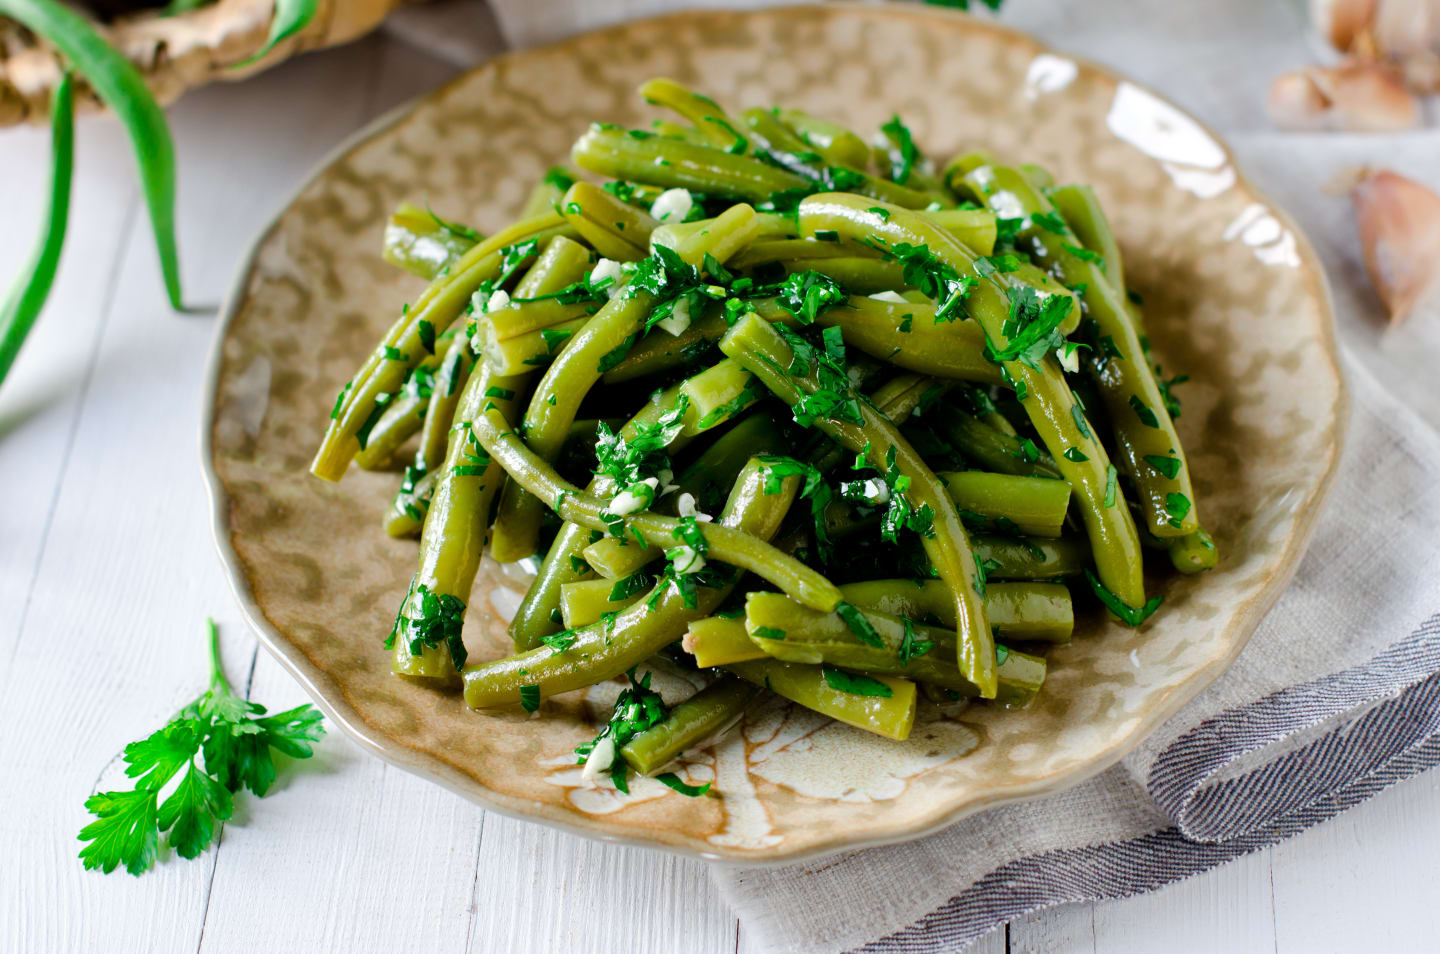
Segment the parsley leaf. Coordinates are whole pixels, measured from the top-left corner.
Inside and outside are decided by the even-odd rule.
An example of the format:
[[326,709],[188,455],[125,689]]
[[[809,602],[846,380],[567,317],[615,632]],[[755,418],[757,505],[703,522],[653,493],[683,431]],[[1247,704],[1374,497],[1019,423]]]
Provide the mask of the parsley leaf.
[[893,691],[890,686],[870,676],[852,673],[822,663],[822,675],[827,685],[831,688],[854,695],[888,698],[893,697]]
[[1088,567],[1083,573],[1092,590],[1106,607],[1129,626],[1138,627],[1156,611],[1163,601],[1163,597],[1157,596],[1148,600],[1144,606],[1138,609],[1127,604],[1105,586]]
[[898,650],[898,655],[902,664],[907,664],[912,659],[929,653],[934,648],[934,642],[930,640],[922,640],[917,638],[914,623],[908,618],[902,618],[904,629],[902,641]]
[[890,120],[880,126],[880,130],[895,144],[896,149],[891,158],[890,179],[901,186],[907,182],[913,169],[920,157],[919,151],[914,142],[912,133],[896,114]]
[[[312,755],[311,743],[324,734],[321,714],[308,704],[270,716],[264,707],[236,695],[224,675],[219,659],[217,630],[213,621],[207,621],[210,644],[211,676],[208,690],[181,710],[165,727],[124,749],[125,775],[137,780],[134,790],[95,793],[84,804],[96,818],[82,829],[78,838],[87,843],[78,854],[85,868],[110,872],[122,864],[133,876],[150,869],[156,860],[159,834],[166,831],[168,844],[183,858],[195,858],[213,842],[217,824],[231,817],[234,794],[244,787],[263,797],[277,776],[271,750],[300,759]],[[178,775],[178,780],[162,802],[159,797]]]

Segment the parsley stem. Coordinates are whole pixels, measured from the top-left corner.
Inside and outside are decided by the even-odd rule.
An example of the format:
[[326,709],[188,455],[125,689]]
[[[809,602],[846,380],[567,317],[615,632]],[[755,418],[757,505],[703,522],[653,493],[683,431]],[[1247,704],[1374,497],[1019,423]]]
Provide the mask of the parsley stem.
[[210,666],[210,687],[212,692],[217,691],[223,695],[233,697],[234,693],[230,684],[224,673],[220,655],[218,628],[213,618],[206,618]]

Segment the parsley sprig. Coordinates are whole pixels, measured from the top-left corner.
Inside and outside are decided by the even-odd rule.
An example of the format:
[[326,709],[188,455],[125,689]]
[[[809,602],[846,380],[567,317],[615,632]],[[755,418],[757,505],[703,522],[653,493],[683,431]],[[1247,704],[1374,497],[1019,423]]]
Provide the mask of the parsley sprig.
[[236,694],[223,673],[219,657],[217,628],[212,620],[207,620],[211,667],[209,689],[183,708],[166,726],[142,740],[125,746],[126,776],[137,780],[134,790],[98,792],[87,799],[84,807],[97,817],[79,832],[79,840],[87,843],[78,854],[85,868],[109,872],[122,865],[134,876],[152,868],[157,858],[159,834],[165,831],[168,843],[182,858],[195,858],[213,842],[218,824],[232,817],[233,795],[245,787],[263,798],[277,777],[272,750],[297,759],[312,755],[311,743],[323,736],[322,715],[308,704],[268,716],[265,708]]

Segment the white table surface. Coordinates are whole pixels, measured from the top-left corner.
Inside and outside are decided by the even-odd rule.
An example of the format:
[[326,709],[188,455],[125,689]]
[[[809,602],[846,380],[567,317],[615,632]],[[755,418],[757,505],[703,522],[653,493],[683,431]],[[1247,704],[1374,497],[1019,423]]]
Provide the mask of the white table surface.
[[[84,799],[98,784],[114,784],[122,745],[151,731],[202,688],[206,668],[200,625],[207,614],[220,621],[231,678],[273,709],[303,702],[303,694],[241,623],[214,551],[197,453],[200,395],[214,312],[181,316],[167,309],[125,139],[110,121],[85,121],[80,129],[73,220],[56,291],[0,397],[0,803],[0,947],[13,952],[317,951],[736,953],[747,950],[745,928],[727,911],[700,862],[589,841],[495,815],[364,754],[338,733],[326,737],[312,762],[290,765],[268,799],[241,798],[217,845],[193,862],[170,858],[142,878],[84,872],[75,857]],[[1068,906],[1016,922],[976,944],[978,952],[1296,952],[1433,949],[1440,925],[1435,859],[1440,848],[1440,780],[1433,772],[1395,787],[1347,814],[1283,844],[1148,896],[1105,904]],[[291,63],[254,80],[195,92],[171,111],[181,167],[179,222],[186,293],[191,302],[216,306],[249,239],[328,149],[368,119],[448,77],[453,69],[382,35]],[[45,134],[28,130],[0,132],[0,257],[5,279],[28,251],[49,159]]]

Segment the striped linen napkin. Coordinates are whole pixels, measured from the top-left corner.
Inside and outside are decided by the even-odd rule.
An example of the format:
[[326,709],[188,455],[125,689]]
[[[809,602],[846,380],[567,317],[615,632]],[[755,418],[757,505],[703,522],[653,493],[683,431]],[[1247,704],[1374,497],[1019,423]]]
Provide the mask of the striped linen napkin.
[[[782,868],[713,867],[712,872],[758,949],[813,954],[847,951],[950,951],[1018,916],[1050,905],[1121,898],[1195,874],[1313,826],[1400,780],[1440,763],[1440,574],[1440,494],[1440,379],[1428,365],[1440,356],[1440,311],[1435,302],[1400,328],[1386,330],[1363,274],[1348,203],[1327,194],[1324,186],[1348,168],[1375,161],[1440,189],[1440,133],[1433,128],[1401,136],[1298,135],[1274,133],[1263,115],[1264,94],[1273,73],[1314,60],[1300,5],[1221,0],[1199,5],[1150,0],[1012,0],[1001,19],[1065,50],[1113,65],[1196,113],[1228,139],[1251,178],[1300,221],[1331,273],[1352,407],[1348,442],[1326,510],[1297,575],[1230,671],[1118,765],[1087,782],[1049,798],[987,811],[927,838]],[[660,0],[490,0],[490,9],[506,41],[520,47],[672,7]],[[761,7],[765,1],[712,2],[689,6]],[[438,45],[454,49],[453,30]],[[423,30],[408,37],[424,45]]]

